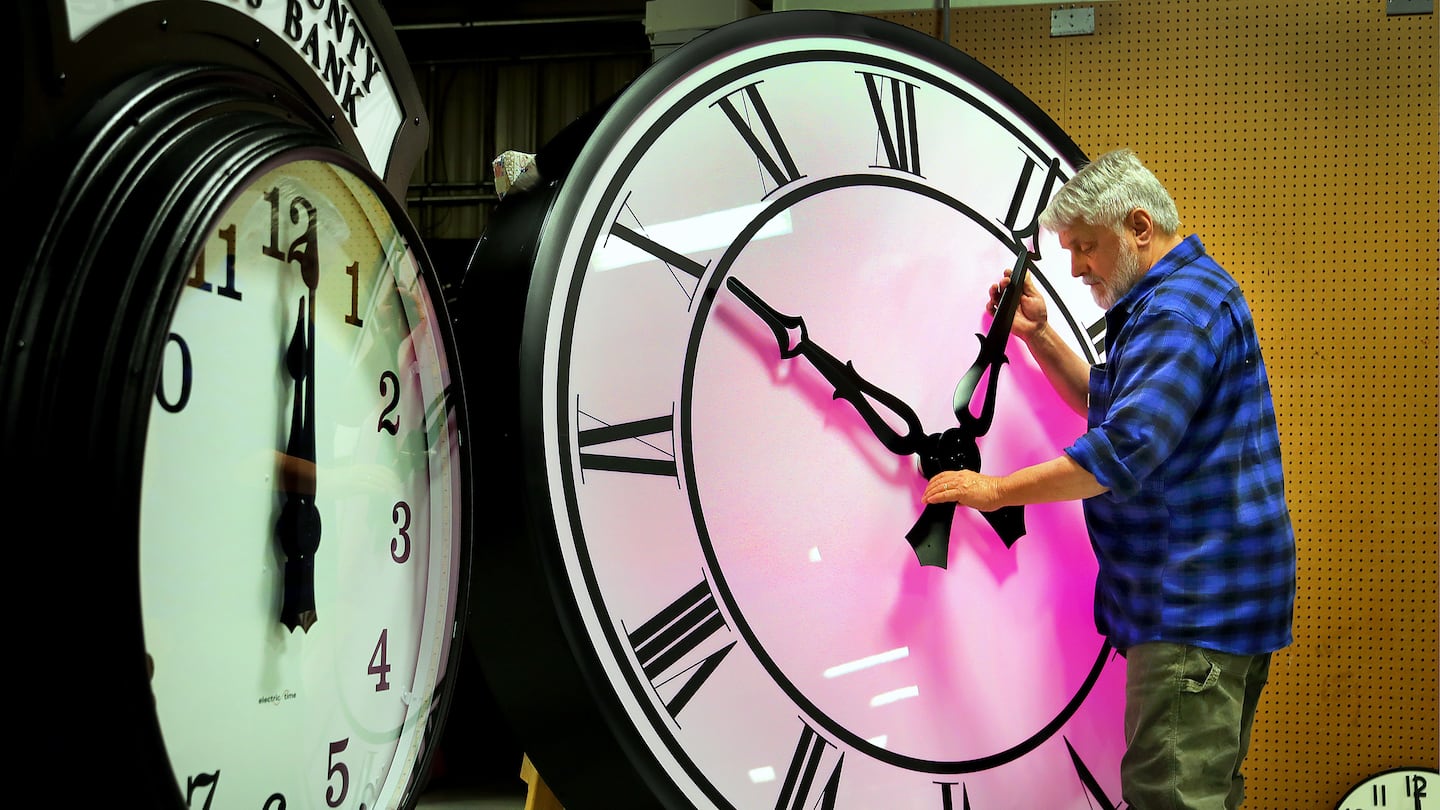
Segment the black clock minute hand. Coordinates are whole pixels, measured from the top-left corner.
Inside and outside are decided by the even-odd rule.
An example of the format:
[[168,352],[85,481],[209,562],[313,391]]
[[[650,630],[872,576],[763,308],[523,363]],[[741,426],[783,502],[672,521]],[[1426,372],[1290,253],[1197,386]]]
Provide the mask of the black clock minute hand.
[[316,502],[315,369],[315,335],[316,293],[319,271],[316,247],[314,209],[302,198],[297,198],[292,207],[292,219],[298,219],[300,204],[310,217],[306,233],[291,246],[288,259],[299,263],[307,294],[301,301],[294,330],[286,352],[286,370],[295,382],[290,431],[281,471],[283,502],[274,535],[285,556],[281,621],[291,632],[298,626],[306,633],[317,620],[314,583],[315,555],[321,540],[321,518]]
[[[928,478],[943,470],[966,469],[979,472],[981,460],[976,440],[988,432],[994,413],[999,368],[1008,361],[1005,351],[1028,271],[1029,252],[1021,242],[1009,282],[1001,296],[990,328],[984,336],[979,336],[981,347],[976,359],[962,377],[954,393],[953,406],[959,427],[948,430],[941,436],[940,451],[934,458],[921,457],[922,471]],[[955,507],[954,503],[928,504],[907,537],[923,559],[945,559],[941,554],[948,554],[948,543]],[[1011,547],[1026,532],[1023,506],[1009,506],[981,513],[1007,547]],[[975,416],[971,410],[971,403],[980,380],[989,371],[980,416]]]
[[[993,416],[999,367],[1008,361],[1005,351],[1028,271],[1028,252],[1022,245],[1008,283],[997,305],[992,324],[986,335],[977,335],[982,345],[977,357],[958,383],[953,396],[953,408],[961,427],[975,438],[987,434]],[[979,381],[988,367],[989,371],[985,397],[980,415],[976,417],[969,408]]]
[[[729,277],[725,283],[738,299],[758,315],[770,328],[778,344],[782,358],[805,357],[835,388],[834,397],[850,402],[883,445],[896,455],[909,455],[919,452],[927,446],[928,440],[918,417],[904,401],[861,377],[850,362],[842,363],[809,339],[803,318],[780,314],[735,277]],[[889,425],[871,403],[872,398],[904,421],[907,431],[903,435]],[[791,345],[791,330],[798,330],[800,338]]]

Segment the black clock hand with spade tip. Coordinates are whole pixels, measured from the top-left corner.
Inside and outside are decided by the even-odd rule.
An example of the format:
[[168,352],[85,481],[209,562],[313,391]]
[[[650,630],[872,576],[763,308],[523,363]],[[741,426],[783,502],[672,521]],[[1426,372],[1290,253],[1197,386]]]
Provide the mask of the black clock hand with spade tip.
[[[1008,283],[997,305],[991,327],[985,336],[978,335],[981,347],[976,359],[959,381],[953,397],[953,409],[960,427],[948,429],[941,437],[940,452],[935,458],[921,457],[921,471],[928,479],[944,470],[966,469],[979,472],[980,456],[976,440],[988,432],[994,413],[999,368],[1008,361],[1005,351],[1028,271],[1029,251],[1020,243],[1015,264]],[[907,536],[920,559],[945,559],[955,506],[953,502],[928,504]],[[982,514],[1008,548],[1025,533],[1023,506],[1008,506]],[[980,380],[989,371],[983,403],[978,418],[971,410],[971,403]]]
[[290,248],[288,259],[299,262],[308,293],[300,301],[295,327],[286,351],[286,370],[295,382],[290,431],[281,471],[283,502],[275,528],[275,538],[285,556],[281,621],[291,632],[298,626],[306,633],[317,620],[314,583],[315,554],[321,540],[321,518],[316,502],[315,375],[315,333],[316,293],[319,272],[315,236],[315,212],[303,198],[297,198],[291,209],[292,220],[299,218],[296,204],[303,205],[310,217],[306,235],[299,238]]
[[[835,388],[834,398],[849,401],[883,445],[896,455],[908,455],[923,451],[933,438],[926,436],[917,415],[904,401],[861,377],[850,362],[842,363],[808,338],[808,333],[802,317],[783,315],[771,307],[735,277],[730,277],[725,282],[738,299],[763,319],[774,335],[783,359],[804,356]],[[902,434],[892,428],[871,404],[869,399],[873,399],[901,418],[908,431]],[[799,338],[791,345],[791,330],[798,330]]]

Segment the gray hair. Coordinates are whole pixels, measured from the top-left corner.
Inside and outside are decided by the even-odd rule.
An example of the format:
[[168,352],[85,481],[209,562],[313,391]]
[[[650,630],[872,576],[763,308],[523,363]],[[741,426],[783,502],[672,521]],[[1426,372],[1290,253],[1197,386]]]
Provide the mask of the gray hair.
[[1175,235],[1181,226],[1174,199],[1151,171],[1143,165],[1132,149],[1120,148],[1106,153],[1081,167],[1055,194],[1039,217],[1040,225],[1053,232],[1067,229],[1077,224],[1108,228],[1119,231],[1129,213],[1142,208],[1149,213],[1158,230],[1165,235]]

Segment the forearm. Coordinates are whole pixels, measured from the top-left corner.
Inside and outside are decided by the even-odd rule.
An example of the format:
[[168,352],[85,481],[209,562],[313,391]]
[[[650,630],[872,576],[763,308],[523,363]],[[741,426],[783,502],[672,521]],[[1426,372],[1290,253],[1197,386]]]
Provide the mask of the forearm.
[[990,508],[1006,506],[1076,500],[1091,497],[1109,491],[1096,478],[1067,455],[1062,455],[1054,459],[1017,470],[1007,475],[994,477],[995,503]]
[[1039,332],[1026,338],[1027,347],[1051,385],[1071,409],[1083,416],[1087,413],[1090,366],[1088,362],[1061,340],[1055,330],[1047,326]]
[[930,479],[922,498],[925,503],[953,502],[985,511],[992,511],[1001,507],[1083,499],[1109,491],[1096,478],[1067,455],[1062,456],[1000,476],[986,475],[967,470],[942,471]]

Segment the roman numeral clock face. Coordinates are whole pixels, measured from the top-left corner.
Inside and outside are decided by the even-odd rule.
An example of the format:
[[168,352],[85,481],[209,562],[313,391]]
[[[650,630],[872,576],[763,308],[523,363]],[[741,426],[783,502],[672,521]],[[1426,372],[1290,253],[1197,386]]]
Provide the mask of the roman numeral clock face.
[[[927,476],[945,465],[999,473],[1052,458],[1085,429],[1083,419],[1062,406],[1019,341],[1008,341],[986,312],[988,289],[1008,269],[1024,270],[1047,292],[1051,320],[1084,355],[1097,360],[1104,320],[1052,235],[1035,228],[1036,213],[1081,159],[1068,137],[1010,86],[962,54],[889,23],[846,15],[780,13],[729,26],[666,57],[610,109],[557,201],[536,277],[554,276],[544,322],[538,408],[543,408],[545,487],[583,629],[645,749],[696,807],[1112,807],[1118,800],[1123,665],[1092,626],[1094,561],[1077,502],[1037,506],[1004,516],[925,510],[919,498]],[[983,363],[986,336],[999,341],[1004,362]]]

